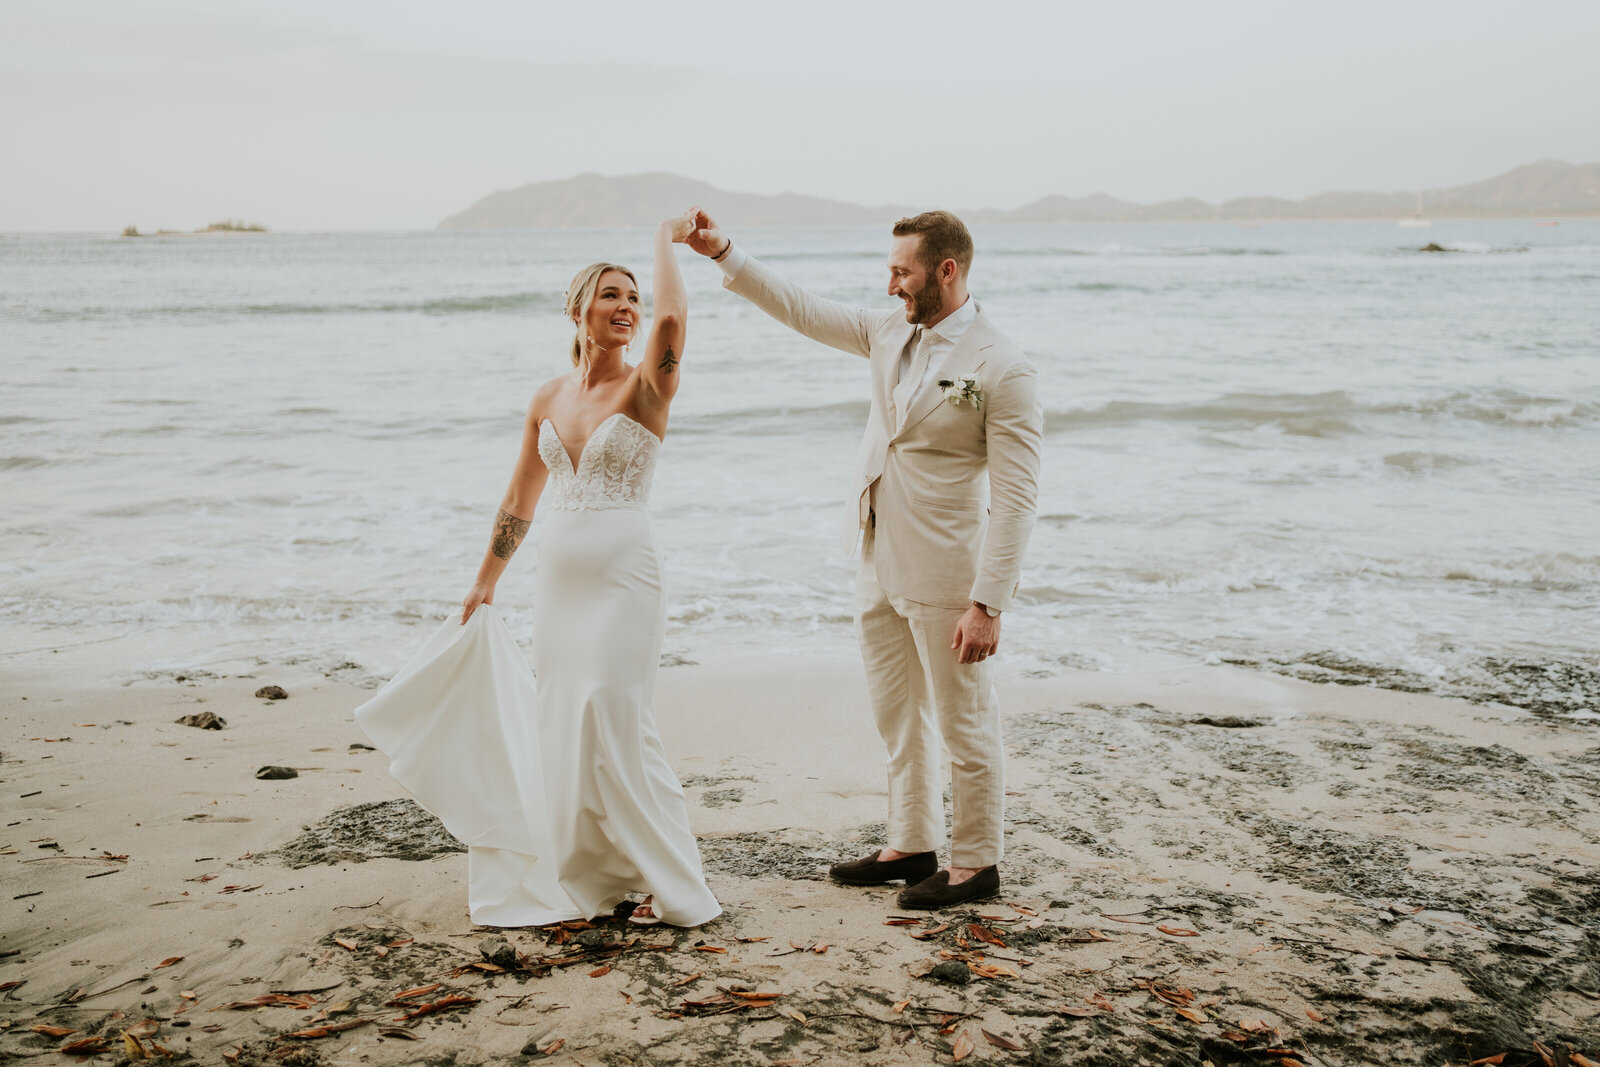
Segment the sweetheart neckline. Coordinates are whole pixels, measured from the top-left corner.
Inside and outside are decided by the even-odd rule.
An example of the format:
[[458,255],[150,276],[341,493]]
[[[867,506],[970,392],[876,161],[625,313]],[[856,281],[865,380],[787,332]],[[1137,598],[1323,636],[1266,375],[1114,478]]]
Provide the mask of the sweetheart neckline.
[[658,446],[663,439],[641,423],[624,412],[618,411],[600,422],[585,440],[579,451],[578,458],[574,463],[571,454],[553,421],[547,417],[541,420],[541,428],[548,424],[558,444],[568,459],[570,471],[575,478],[577,476],[590,443],[599,435],[602,429],[614,419],[621,418],[633,423],[656,440]]

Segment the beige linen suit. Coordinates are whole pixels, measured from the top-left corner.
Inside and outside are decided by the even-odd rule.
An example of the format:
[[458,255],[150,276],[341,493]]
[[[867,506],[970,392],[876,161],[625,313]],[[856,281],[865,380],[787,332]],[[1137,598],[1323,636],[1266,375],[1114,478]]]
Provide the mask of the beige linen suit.
[[[820,299],[756,261],[746,257],[723,284],[811,340],[869,359],[871,407],[846,518],[843,547],[852,554],[861,541],[856,620],[876,721],[888,749],[888,847],[911,854],[937,850],[944,839],[939,740],[949,754],[953,810],[950,864],[981,868],[999,862],[1003,846],[1004,756],[990,662],[961,664],[950,647],[958,620],[974,601],[1005,611],[1013,606],[1026,544],[1034,524],[1042,427],[1036,371],[1017,347],[991,324],[981,309],[933,375],[900,412],[893,401],[901,357],[916,330],[900,310],[874,311]],[[936,381],[974,374],[983,396],[979,405],[949,403]]]

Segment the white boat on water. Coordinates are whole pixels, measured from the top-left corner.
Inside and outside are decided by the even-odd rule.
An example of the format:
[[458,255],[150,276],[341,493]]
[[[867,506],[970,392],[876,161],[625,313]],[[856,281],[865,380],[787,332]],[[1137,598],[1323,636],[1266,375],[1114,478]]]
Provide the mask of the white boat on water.
[[1397,222],[1397,226],[1404,228],[1431,228],[1431,221],[1423,217],[1422,210],[1422,191],[1419,190],[1417,196],[1417,210],[1413,215],[1400,218]]

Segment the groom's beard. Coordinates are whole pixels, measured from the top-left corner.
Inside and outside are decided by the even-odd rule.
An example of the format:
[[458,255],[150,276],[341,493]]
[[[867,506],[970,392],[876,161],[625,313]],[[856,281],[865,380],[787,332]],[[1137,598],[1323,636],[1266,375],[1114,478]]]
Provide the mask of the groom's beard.
[[936,318],[942,313],[944,303],[942,290],[930,279],[919,292],[911,295],[912,306],[907,320],[914,324],[926,323]]

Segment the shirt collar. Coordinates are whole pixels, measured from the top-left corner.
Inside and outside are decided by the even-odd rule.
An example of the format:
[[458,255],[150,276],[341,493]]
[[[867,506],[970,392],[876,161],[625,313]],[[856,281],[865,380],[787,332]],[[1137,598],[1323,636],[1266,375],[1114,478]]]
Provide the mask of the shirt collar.
[[924,328],[927,332],[940,339],[952,344],[957,343],[975,318],[977,309],[974,299],[969,295],[962,305],[948,315],[935,326]]

